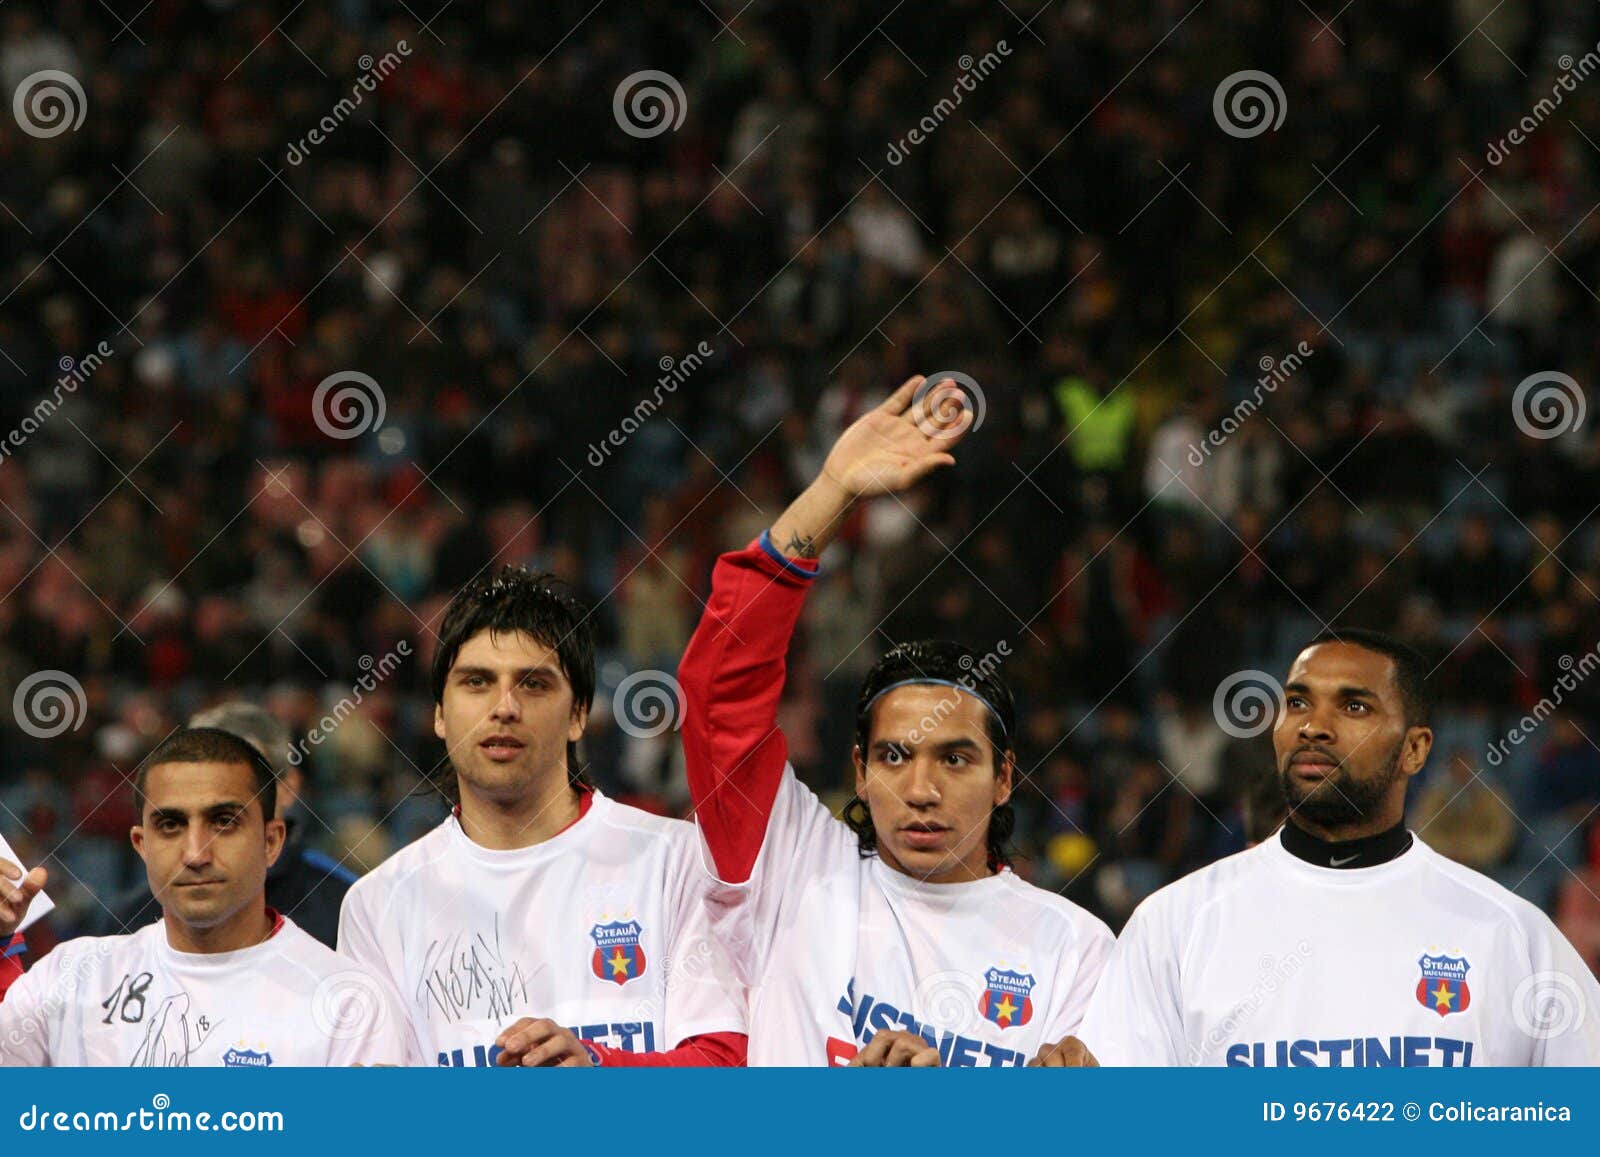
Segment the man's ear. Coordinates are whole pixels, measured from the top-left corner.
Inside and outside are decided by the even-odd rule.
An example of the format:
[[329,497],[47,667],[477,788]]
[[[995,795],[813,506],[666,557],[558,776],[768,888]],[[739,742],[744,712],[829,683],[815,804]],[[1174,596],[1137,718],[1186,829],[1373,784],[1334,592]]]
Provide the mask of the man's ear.
[[1408,729],[1404,738],[1400,762],[1401,771],[1409,777],[1418,774],[1422,769],[1431,750],[1434,736],[1431,728],[1423,726],[1415,726]]
[[436,704],[433,727],[436,737],[442,741],[446,739],[446,733],[442,706],[442,702]]
[[286,822],[281,818],[274,818],[265,822],[266,859],[269,868],[275,864],[283,849],[286,838]]
[[585,729],[590,708],[575,704],[569,721],[568,742],[578,742],[581,738]]
[[147,854],[144,842],[145,833],[142,825],[134,825],[130,830],[130,840],[135,850],[142,860],[147,861]]
[[858,798],[865,799],[865,789],[867,778],[865,761],[860,746],[856,745],[852,749],[852,759],[855,770],[855,782],[854,791]]
[[994,795],[994,806],[998,807],[1004,805],[1012,795],[1015,777],[1015,754],[1010,748],[1002,753],[1000,766],[997,770]]

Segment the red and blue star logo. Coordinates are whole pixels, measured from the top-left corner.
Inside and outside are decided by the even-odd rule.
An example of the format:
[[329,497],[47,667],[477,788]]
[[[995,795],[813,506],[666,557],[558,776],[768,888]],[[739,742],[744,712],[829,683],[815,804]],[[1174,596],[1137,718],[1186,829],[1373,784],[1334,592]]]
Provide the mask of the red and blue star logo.
[[1421,975],[1415,991],[1419,1003],[1442,1017],[1466,1010],[1470,1005],[1471,993],[1465,979],[1470,966],[1465,957],[1432,956],[1424,954],[1419,961]]
[[1031,993],[1036,983],[1032,975],[1005,969],[991,968],[986,972],[986,986],[979,999],[979,1009],[984,1018],[1002,1028],[1019,1027],[1028,1023],[1034,1013]]
[[614,921],[595,925],[589,934],[595,943],[591,964],[594,975],[601,980],[615,982],[619,987],[643,975],[647,964],[646,955],[640,943],[642,928],[636,920]]

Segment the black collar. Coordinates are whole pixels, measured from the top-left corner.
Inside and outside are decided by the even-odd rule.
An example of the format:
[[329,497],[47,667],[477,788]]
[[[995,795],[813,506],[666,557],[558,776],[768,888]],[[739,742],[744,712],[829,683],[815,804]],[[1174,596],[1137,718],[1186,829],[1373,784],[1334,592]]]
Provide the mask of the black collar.
[[1319,867],[1339,869],[1370,867],[1396,859],[1411,847],[1414,837],[1406,828],[1404,819],[1388,830],[1370,836],[1344,841],[1327,841],[1312,835],[1301,828],[1291,818],[1283,825],[1280,838],[1284,849],[1299,859]]

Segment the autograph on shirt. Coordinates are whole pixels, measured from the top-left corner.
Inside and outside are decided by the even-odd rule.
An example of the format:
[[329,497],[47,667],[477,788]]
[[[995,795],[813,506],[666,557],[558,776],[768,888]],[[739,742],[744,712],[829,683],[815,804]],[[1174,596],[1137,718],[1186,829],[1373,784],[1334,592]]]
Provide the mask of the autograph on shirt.
[[150,1018],[143,1041],[130,1063],[130,1067],[190,1067],[191,1059],[222,1022],[200,1017],[197,1023],[190,1024],[190,996],[184,991],[163,999]]
[[502,1018],[527,1006],[529,978],[515,960],[508,964],[501,942],[497,914],[490,934],[476,933],[463,943],[463,934],[430,943],[423,959],[422,979],[415,995],[423,1003],[430,1019],[437,1010],[449,1023],[472,1017]]

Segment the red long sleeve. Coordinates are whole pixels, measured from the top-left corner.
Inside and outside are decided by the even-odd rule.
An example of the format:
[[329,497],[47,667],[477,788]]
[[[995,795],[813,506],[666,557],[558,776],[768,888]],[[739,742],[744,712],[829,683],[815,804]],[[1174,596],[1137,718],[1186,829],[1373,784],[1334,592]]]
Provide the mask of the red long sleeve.
[[26,950],[26,943],[21,933],[16,933],[12,937],[0,958],[0,1000],[4,1000],[4,995],[14,981],[23,975],[23,969],[20,957]]
[[723,554],[714,567],[711,597],[681,661],[678,674],[686,711],[680,735],[684,746],[688,782],[697,819],[721,879],[731,884],[747,881],[755,865],[787,759],[786,741],[775,721],[784,683],[786,652],[816,564],[809,560],[778,561],[759,541],[743,550]]
[[635,1053],[617,1047],[585,1042],[600,1059],[602,1067],[742,1067],[746,1064],[747,1038],[743,1033],[721,1032],[687,1038],[675,1048],[664,1052]]

